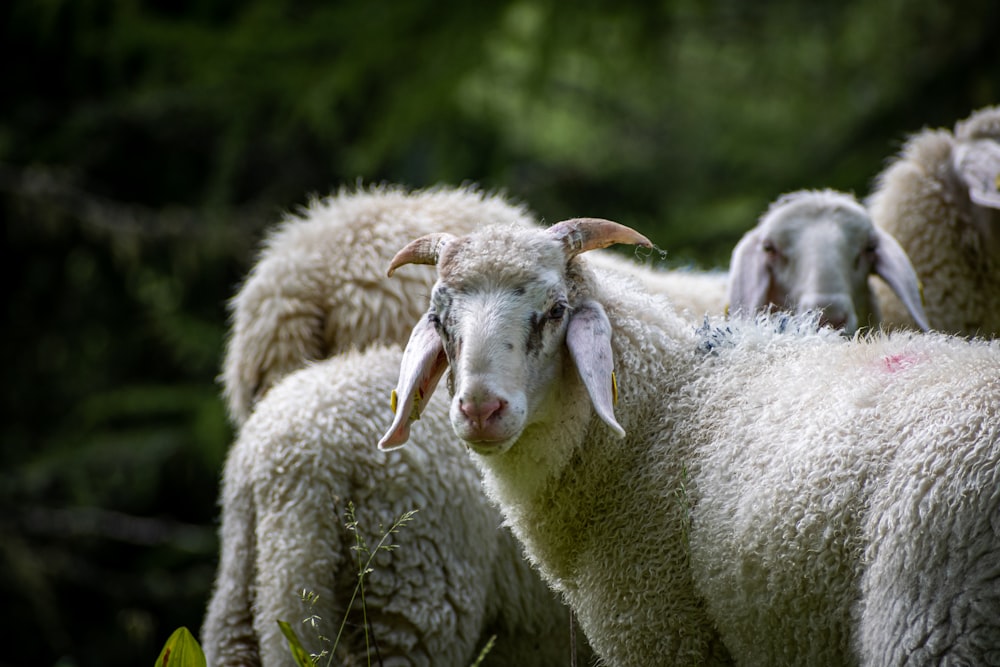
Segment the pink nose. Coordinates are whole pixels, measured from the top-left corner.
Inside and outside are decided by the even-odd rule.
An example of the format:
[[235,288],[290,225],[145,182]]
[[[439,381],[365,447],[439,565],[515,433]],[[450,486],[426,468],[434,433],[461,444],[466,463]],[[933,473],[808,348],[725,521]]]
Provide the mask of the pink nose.
[[491,419],[501,416],[507,404],[504,400],[494,397],[480,402],[460,400],[460,407],[461,411],[470,422],[481,428],[487,424]]

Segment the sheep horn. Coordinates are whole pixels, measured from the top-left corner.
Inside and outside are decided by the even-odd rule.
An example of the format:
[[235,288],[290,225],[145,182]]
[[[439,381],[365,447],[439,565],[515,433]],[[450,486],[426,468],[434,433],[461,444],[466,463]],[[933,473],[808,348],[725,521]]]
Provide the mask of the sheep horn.
[[387,272],[387,276],[391,277],[396,269],[406,264],[423,264],[436,265],[441,252],[446,244],[456,237],[449,233],[433,233],[418,238],[410,242],[393,257]]
[[628,227],[609,220],[597,218],[573,218],[556,223],[549,228],[548,232],[563,243],[567,260],[583,252],[607,247],[614,244],[623,244],[636,245],[651,248],[653,244],[643,235]]

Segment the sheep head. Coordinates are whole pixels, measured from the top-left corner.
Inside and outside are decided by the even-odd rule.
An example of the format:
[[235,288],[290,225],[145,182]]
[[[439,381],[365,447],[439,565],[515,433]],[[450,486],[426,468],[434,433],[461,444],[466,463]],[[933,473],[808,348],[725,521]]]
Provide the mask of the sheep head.
[[541,408],[567,363],[573,364],[587,392],[595,413],[620,436],[625,436],[612,411],[615,392],[610,324],[601,304],[589,298],[572,277],[578,268],[572,261],[577,254],[617,243],[651,246],[650,241],[630,228],[606,220],[586,218],[562,221],[545,230],[508,227],[485,228],[465,237],[446,236],[422,237],[405,246],[391,262],[391,271],[408,262],[438,264],[438,279],[432,291],[430,307],[415,327],[404,351],[398,384],[393,393],[394,422],[379,443],[381,449],[399,447],[408,439],[410,423],[419,415],[446,368],[450,365],[452,398],[450,413],[453,429],[473,450],[486,455],[506,452],[527,426],[540,418]]
[[796,312],[819,311],[821,322],[851,335],[860,327],[878,324],[878,310],[868,283],[869,275],[878,275],[893,289],[922,329],[928,328],[917,276],[905,252],[892,236],[874,226],[865,208],[851,196],[829,190],[817,191],[800,191],[783,196],[772,204],[756,226],[743,237],[732,252],[729,291],[730,311],[749,314],[772,307]]

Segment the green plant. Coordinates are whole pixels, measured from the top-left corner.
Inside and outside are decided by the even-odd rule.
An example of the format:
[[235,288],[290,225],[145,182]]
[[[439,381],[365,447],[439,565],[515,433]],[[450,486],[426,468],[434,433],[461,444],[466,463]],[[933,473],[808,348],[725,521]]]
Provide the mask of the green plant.
[[183,626],[174,631],[167,640],[156,662],[156,667],[206,667],[206,659],[200,645],[187,628]]
[[[370,633],[365,596],[365,577],[373,571],[372,564],[379,551],[391,552],[400,546],[392,542],[392,537],[411,521],[418,510],[414,509],[405,512],[385,531],[380,523],[379,530],[382,534],[375,546],[371,548],[365,539],[360,528],[353,503],[349,501],[345,511],[346,520],[345,527],[355,535],[355,543],[351,548],[356,557],[357,581],[336,635],[331,644],[329,639],[321,634],[318,635],[322,643],[330,645],[318,654],[310,654],[303,646],[295,631],[288,622],[278,619],[278,624],[289,643],[289,647],[296,662],[299,667],[318,667],[322,658],[327,657],[325,665],[330,665],[347,623],[350,610],[360,596],[366,652],[369,657],[369,666],[372,647],[380,663],[377,645]],[[303,599],[310,607],[314,606],[319,597],[316,593],[304,590],[301,594]],[[318,631],[319,622],[323,619],[313,613],[303,621]]]
[[485,658],[492,649],[496,640],[496,635],[491,635],[487,642],[477,656],[475,660],[470,667],[479,667]]

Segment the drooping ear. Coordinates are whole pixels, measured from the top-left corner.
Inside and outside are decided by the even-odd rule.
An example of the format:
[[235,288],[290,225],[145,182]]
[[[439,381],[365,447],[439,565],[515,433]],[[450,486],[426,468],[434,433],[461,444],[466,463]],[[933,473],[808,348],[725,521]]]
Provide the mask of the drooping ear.
[[742,313],[743,316],[750,316],[767,304],[767,295],[771,286],[771,278],[762,244],[762,233],[759,227],[755,227],[746,233],[733,250],[730,263],[728,297],[729,301],[728,310],[730,314]]
[[596,414],[620,437],[625,437],[625,431],[615,418],[613,408],[617,395],[617,389],[613,370],[613,357],[611,345],[611,325],[603,308],[598,302],[588,301],[574,308],[567,326],[566,343],[577,370],[586,388]]
[[387,432],[378,443],[379,449],[390,450],[404,445],[408,439],[410,424],[419,418],[445,370],[448,364],[446,355],[439,335],[428,317],[424,315],[414,328],[402,355],[399,378],[391,397],[391,406],[395,414],[392,424]]
[[990,139],[981,139],[973,142],[957,144],[954,155],[954,167],[957,174],[968,189],[969,196],[973,203],[986,208],[1000,209],[1000,143]]
[[882,278],[898,296],[920,329],[925,332],[930,328],[923,306],[922,288],[913,266],[905,251],[892,235],[875,227],[876,241],[875,257],[872,272]]

